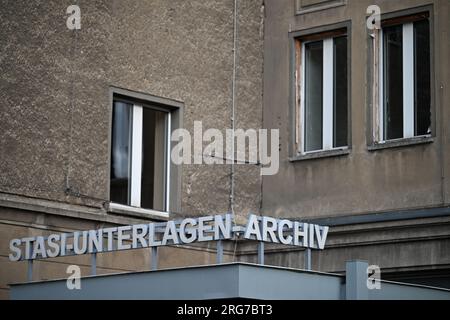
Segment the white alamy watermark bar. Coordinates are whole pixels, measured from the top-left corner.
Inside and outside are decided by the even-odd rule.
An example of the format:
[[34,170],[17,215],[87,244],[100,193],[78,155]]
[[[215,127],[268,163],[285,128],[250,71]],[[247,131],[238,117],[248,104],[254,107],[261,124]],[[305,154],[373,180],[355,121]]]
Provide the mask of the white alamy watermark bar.
[[188,164],[206,164],[210,165],[217,164],[252,164],[261,166],[261,175],[274,175],[278,173],[279,167],[279,146],[280,142],[278,129],[261,129],[257,130],[253,129],[224,129],[225,136],[221,130],[212,128],[205,130],[204,129],[201,121],[194,121],[194,126],[193,135],[186,129],[180,128],[173,131],[171,135],[171,141],[176,143],[171,151],[171,160],[175,165]]

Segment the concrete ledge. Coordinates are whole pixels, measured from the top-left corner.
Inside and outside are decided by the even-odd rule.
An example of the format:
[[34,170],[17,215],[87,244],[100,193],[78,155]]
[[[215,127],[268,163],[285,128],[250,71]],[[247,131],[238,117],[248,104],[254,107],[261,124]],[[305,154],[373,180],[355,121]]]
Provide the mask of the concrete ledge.
[[[62,216],[87,220],[104,222],[121,225],[140,223],[151,220],[147,215],[147,217],[137,216],[139,217],[122,216],[117,213],[113,215],[109,215],[106,209],[102,208],[96,208],[59,202],[42,199],[30,198],[30,197],[0,193],[0,207],[4,207],[42,213],[51,214]],[[161,217],[157,220],[162,220]]]
[[373,223],[393,221],[416,219],[436,217],[446,217],[450,216],[450,207],[446,206],[444,207],[440,207],[417,209],[410,209],[391,211],[352,215],[347,215],[331,217],[317,218],[304,218],[302,221],[331,226],[338,226],[358,224]]
[[406,138],[386,141],[382,143],[376,143],[372,144],[367,147],[369,151],[374,151],[386,149],[404,147],[425,144],[429,144],[434,142],[434,138],[430,136],[419,136],[421,137]]
[[328,150],[315,152],[311,152],[309,153],[296,155],[289,158],[289,161],[292,162],[303,161],[317,159],[333,157],[345,156],[350,154],[351,153],[351,149],[347,148],[342,148],[340,149]]
[[115,203],[108,203],[107,208],[109,212],[126,216],[131,216],[144,219],[151,219],[165,221],[169,219],[169,213],[146,209],[129,206]]

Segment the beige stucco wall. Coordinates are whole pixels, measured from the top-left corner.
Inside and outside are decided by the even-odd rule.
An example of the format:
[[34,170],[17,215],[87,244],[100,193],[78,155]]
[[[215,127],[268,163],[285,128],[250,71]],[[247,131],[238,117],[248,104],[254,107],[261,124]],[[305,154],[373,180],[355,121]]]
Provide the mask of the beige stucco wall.
[[[426,1],[420,0],[391,1],[387,0],[347,0],[345,5],[295,15],[295,0],[267,0],[265,4],[264,81],[264,126],[268,128],[280,128],[281,146],[279,175],[263,177],[263,213],[277,216],[302,217],[334,216],[439,206],[449,204],[449,154],[448,125],[450,115],[446,107],[450,99],[448,87],[450,83],[449,52],[450,46],[449,33],[450,25],[449,21],[450,3],[445,0]],[[370,124],[367,115],[367,85],[367,65],[369,60],[368,35],[366,24],[366,8],[373,4],[380,5],[381,14],[433,4],[432,27],[435,42],[432,51],[435,64],[432,74],[435,84],[435,90],[432,94],[435,100],[435,124],[434,141],[428,144],[372,151],[368,151],[367,140],[367,129]],[[289,114],[290,79],[288,70],[292,69],[289,32],[311,29],[318,26],[329,25],[347,21],[351,23],[350,33],[351,39],[351,84],[350,107],[351,153],[344,156],[289,162],[289,136],[291,132]],[[320,2],[326,5],[337,1],[313,1],[319,3],[319,7],[307,6],[311,1],[306,1],[302,10],[320,8]]]
[[[111,107],[109,101],[109,88],[113,86],[184,102],[184,127],[192,133],[194,121],[203,121],[203,129],[216,128],[223,131],[231,126],[233,59],[233,2],[224,0],[202,1],[149,1],[78,1],[81,11],[81,30],[71,31],[66,26],[66,9],[72,1],[5,1],[1,2],[2,9],[0,13],[1,79],[0,151],[2,158],[0,165],[0,191],[14,193],[66,202],[100,206],[102,200],[108,200],[109,168],[108,138]],[[260,1],[241,1],[237,13],[237,54],[235,128],[260,128],[262,117],[262,21]],[[184,214],[198,215],[206,212],[226,212],[229,207],[229,165],[187,165],[183,167],[181,208]],[[236,212],[242,214],[259,209],[260,177],[258,167],[236,168]],[[64,193],[67,174],[70,188],[95,199],[68,196]]]
[[[258,166],[236,165],[236,213],[259,212],[262,197],[262,214],[296,218],[341,216],[394,210],[447,206],[449,201],[450,183],[447,177],[449,153],[447,128],[450,74],[449,57],[450,3],[446,0],[423,1],[348,0],[346,5],[295,15],[296,4],[306,11],[321,2],[331,4],[339,1],[301,0],[272,0],[256,1],[240,0],[238,9],[236,128],[280,128],[280,170],[278,175],[261,178]],[[0,0],[0,191],[0,298],[8,298],[8,283],[26,281],[26,264],[7,262],[9,239],[62,231],[84,230],[149,221],[148,217],[131,217],[106,211],[103,203],[108,201],[109,88],[113,86],[184,102],[184,126],[192,131],[194,121],[203,120],[203,128],[230,128],[233,63],[233,1],[222,0],[202,1],[198,0],[78,1],[82,15],[82,29],[74,33],[66,28],[66,9],[70,1],[43,1],[39,2]],[[367,34],[365,26],[365,10],[369,4],[378,4],[384,13],[416,6],[433,3],[434,35],[436,126],[434,141],[429,144],[374,151],[367,151],[367,74]],[[351,20],[351,153],[346,156],[295,162],[288,161],[289,122],[289,32]],[[443,217],[331,228],[327,251],[313,254],[313,269],[341,272],[347,259],[363,258],[391,272],[449,269],[449,219]],[[181,212],[171,217],[223,213],[229,210],[230,166],[185,165],[183,169],[182,182]],[[215,263],[214,243],[204,247],[162,248],[159,255],[160,268]],[[104,254],[98,256],[98,273],[146,270],[150,267],[149,254],[145,249]],[[89,256],[52,259],[34,264],[35,280],[67,276],[65,272],[68,264],[80,264],[84,275],[90,273]],[[267,246],[266,263],[299,268],[304,267],[303,250]],[[225,261],[256,261],[256,244],[251,242],[239,242],[235,253],[235,243],[227,244]],[[70,187],[85,196],[81,197],[65,194],[67,174]]]
[[[93,229],[105,224],[120,225],[143,221],[152,221],[151,217],[132,218],[105,211],[105,203],[108,199],[110,113],[109,89],[113,86],[182,102],[184,106],[183,124],[192,133],[194,121],[203,121],[203,129],[216,128],[222,131],[231,127],[234,1],[220,0],[167,1],[163,0],[122,1],[118,0],[76,1],[81,10],[81,30],[71,32],[66,26],[66,8],[75,1],[40,1],[1,0],[0,5],[0,289],[1,298],[7,297],[7,283],[24,281],[26,276],[25,263],[8,263],[9,240],[56,231]],[[260,129],[262,118],[262,1],[240,1],[237,12],[235,127],[244,129]],[[230,165],[186,165],[182,167],[181,190],[181,211],[170,217],[224,213],[229,210]],[[260,206],[260,181],[259,168],[252,166],[236,166],[235,181],[235,212],[242,215],[250,211],[257,212]],[[139,250],[98,256],[98,273],[149,269],[148,251]],[[160,267],[210,263],[215,261],[215,255],[207,250],[165,248],[160,251]],[[89,272],[89,257],[58,259],[35,263],[35,280],[64,276],[67,263],[81,264],[83,272]],[[65,194],[66,186],[83,196]],[[7,199],[18,196],[12,203]],[[36,206],[39,201],[50,201]]]

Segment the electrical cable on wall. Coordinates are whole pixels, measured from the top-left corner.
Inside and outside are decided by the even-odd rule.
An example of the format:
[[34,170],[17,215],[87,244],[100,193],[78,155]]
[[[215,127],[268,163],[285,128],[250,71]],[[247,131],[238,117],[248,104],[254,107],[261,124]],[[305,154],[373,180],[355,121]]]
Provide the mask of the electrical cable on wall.
[[229,210],[233,215],[233,219],[235,219],[234,214],[234,197],[235,169],[234,165],[235,153],[235,146],[234,142],[235,138],[235,116],[236,94],[236,58],[237,54],[236,50],[237,36],[237,0],[234,0],[234,7],[233,30],[233,50],[232,48],[233,56],[233,64],[232,87],[232,106],[231,119],[232,139],[231,143],[232,155],[231,167],[230,180]]
[[[69,75],[70,78],[69,83],[69,93],[68,116],[68,124],[69,122],[68,135],[69,141],[68,146],[67,159],[65,177],[65,186],[64,190],[65,194],[78,198],[83,199],[98,201],[102,201],[103,207],[108,200],[103,199],[84,194],[74,188],[71,184],[70,180],[72,168],[73,139],[73,113],[76,107],[75,100],[75,75],[74,75],[76,55],[78,36],[78,28],[74,28],[70,30],[72,31],[71,37],[70,58],[71,64],[69,70],[70,70]],[[78,1],[75,1],[75,4],[78,5]]]
[[[231,215],[232,213],[233,221],[236,225],[236,220],[234,208],[235,176],[235,137],[235,117],[236,95],[236,78],[237,58],[237,54],[236,50],[237,46],[237,0],[234,0],[233,28],[233,64],[232,87],[232,106],[231,119],[232,139],[231,143],[232,153],[231,151],[232,157],[231,165],[230,182],[229,208]],[[233,262],[235,259],[237,247],[237,236],[234,243],[233,258]]]
[[70,195],[71,190],[70,181],[71,167],[72,153],[72,149],[73,117],[73,112],[75,105],[74,106],[75,93],[74,95],[75,88],[73,70],[74,69],[73,64],[75,60],[76,55],[75,53],[76,49],[77,35],[77,28],[72,30],[71,44],[70,59],[71,63],[70,70],[70,80],[68,113],[69,119],[68,118],[69,126],[68,133],[69,137],[68,150],[68,157],[66,166],[65,185],[65,193]]

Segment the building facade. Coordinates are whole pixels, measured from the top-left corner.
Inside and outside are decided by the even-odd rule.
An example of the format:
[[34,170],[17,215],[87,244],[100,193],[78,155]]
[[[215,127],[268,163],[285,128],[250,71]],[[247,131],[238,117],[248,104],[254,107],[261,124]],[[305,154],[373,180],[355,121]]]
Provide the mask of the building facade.
[[[312,270],[341,273],[348,259],[363,259],[381,268],[383,278],[450,288],[450,224],[447,126],[450,77],[450,2],[446,0],[337,0],[85,1],[1,1],[0,19],[1,69],[0,166],[0,298],[9,298],[8,283],[26,281],[26,261],[9,262],[9,241],[15,238],[230,212],[244,224],[249,213],[307,221],[315,221],[331,226],[326,249],[312,253]],[[280,166],[277,175],[260,176],[260,166],[253,164],[175,164],[170,161],[171,135],[180,127],[194,133],[195,121],[201,121],[203,129],[279,129]],[[200,245],[163,247],[159,253],[159,268],[215,263],[215,243]],[[149,269],[150,252],[143,249],[97,255],[98,274]],[[66,277],[66,266],[73,264],[81,265],[83,275],[89,274],[89,256],[39,260],[33,266],[35,280]],[[305,253],[302,249],[267,244],[265,264],[303,269]],[[240,241],[225,244],[225,261],[255,262],[257,255],[255,243]],[[80,7],[81,28],[69,30],[71,11],[66,11],[71,4]],[[379,27],[371,28],[366,21],[380,11]]]
[[[327,250],[313,257],[313,270],[341,271],[346,259],[359,258],[380,266],[385,278],[448,285],[449,242],[448,205],[449,201],[447,111],[449,96],[447,90],[450,69],[448,59],[450,42],[448,38],[450,5],[448,1],[265,1],[264,82],[264,127],[280,129],[280,169],[278,174],[264,177],[262,183],[262,213],[278,216],[297,217],[326,221],[331,227]],[[287,254],[274,252],[271,263],[295,265],[301,264],[300,256],[293,252]],[[366,12],[370,5],[378,5],[381,14],[380,31],[369,29],[366,22],[373,12]],[[307,84],[318,80],[304,72],[310,64],[310,70],[323,70],[323,92],[314,92]],[[324,120],[320,123],[322,115],[313,108],[322,106]],[[316,96],[322,93],[324,102],[315,103]],[[326,91],[328,87],[331,96],[328,111]],[[326,73],[334,73],[334,86],[332,75],[327,86]],[[333,58],[326,59],[328,45]],[[337,39],[346,40],[346,45],[339,45]],[[400,36],[389,38],[394,30]],[[306,62],[302,73],[302,57]],[[420,25],[425,26],[421,37]]]
[[[143,188],[153,188],[156,200],[146,206],[156,210],[133,210],[131,206],[109,206],[111,197],[122,203],[123,197],[123,164],[111,169],[111,157],[120,163],[125,137],[115,139],[119,155],[113,156],[113,105],[119,105],[116,115],[119,130],[127,125],[120,121],[120,106],[129,102],[146,107],[143,119],[155,122],[170,112],[172,125],[192,130],[194,121],[202,121],[204,127],[222,129],[230,127],[233,69],[234,3],[229,1],[104,1],[3,1],[1,5],[1,102],[1,224],[1,298],[8,298],[8,283],[26,281],[26,261],[12,263],[8,261],[9,241],[13,238],[161,220],[169,218],[229,212],[230,165],[187,165],[170,170],[170,208],[166,210],[166,198],[158,188],[163,178],[150,173],[154,181],[142,181]],[[236,127],[260,128],[262,124],[262,15],[260,2],[240,2],[236,16],[240,31],[236,54],[240,64],[236,74]],[[237,214],[259,211],[261,178],[258,169],[235,168],[235,210]],[[149,253],[145,249],[114,254],[98,255],[97,273],[149,269]],[[205,248],[189,250],[170,248],[159,252],[159,267],[215,263],[215,257]],[[81,265],[83,275],[89,274],[89,256],[37,261],[34,265],[33,280],[48,279],[66,276],[67,264]],[[165,140],[164,129],[143,135],[153,137],[154,144],[148,143],[148,159],[153,156],[155,162]],[[68,30],[66,8],[77,3],[81,12],[81,30]],[[145,170],[160,172],[160,168],[150,162],[144,161],[148,166]]]

